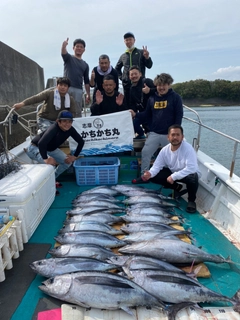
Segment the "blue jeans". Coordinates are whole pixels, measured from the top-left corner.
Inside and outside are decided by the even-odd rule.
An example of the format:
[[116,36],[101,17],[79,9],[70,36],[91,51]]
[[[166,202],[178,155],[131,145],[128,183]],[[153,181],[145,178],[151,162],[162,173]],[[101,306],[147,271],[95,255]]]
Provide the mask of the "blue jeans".
[[76,118],[78,117],[82,117],[82,101],[83,93],[83,89],[72,87],[71,86],[68,90],[68,93],[74,98],[76,105]]
[[39,130],[42,132],[46,131],[49,127],[50,126],[57,121],[52,121],[47,119],[38,117],[37,120]]
[[[55,159],[58,164],[58,165],[55,170],[55,178],[57,178],[57,177],[71,166],[71,164],[68,164],[63,161],[66,159],[66,154],[61,150],[57,148],[53,151],[49,151],[47,152],[48,156],[49,156]],[[30,144],[31,145],[27,148],[26,152],[29,157],[29,158],[42,164],[46,164],[45,163],[39,151],[39,149],[37,146]]]

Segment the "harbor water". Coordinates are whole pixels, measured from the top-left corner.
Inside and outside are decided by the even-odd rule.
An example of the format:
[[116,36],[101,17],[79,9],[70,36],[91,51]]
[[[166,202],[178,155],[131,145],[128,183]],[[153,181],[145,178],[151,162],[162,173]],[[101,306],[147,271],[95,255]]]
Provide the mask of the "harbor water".
[[[192,108],[198,113],[203,124],[228,135],[240,140],[240,130],[239,126],[240,122],[240,106],[220,107],[198,107]],[[230,169],[234,147],[234,142],[213,132],[212,132],[205,128],[202,128],[201,132],[200,145],[199,149],[223,165],[228,169]],[[192,123],[184,119],[182,124],[184,129],[184,134],[188,142],[192,144],[193,138],[197,138],[198,126],[194,123]],[[234,173],[240,176],[240,146],[238,146],[235,162]],[[190,111],[184,109],[184,117],[196,119],[198,118]]]

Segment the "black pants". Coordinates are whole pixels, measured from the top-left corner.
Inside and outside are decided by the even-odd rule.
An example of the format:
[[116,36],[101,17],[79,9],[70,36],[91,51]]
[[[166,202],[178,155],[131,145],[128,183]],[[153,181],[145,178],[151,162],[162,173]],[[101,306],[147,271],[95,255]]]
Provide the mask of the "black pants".
[[173,184],[168,183],[167,181],[167,177],[169,177],[172,173],[169,168],[163,168],[155,177],[151,178],[151,181],[157,184],[160,184],[167,188],[176,190],[177,186],[177,182],[185,183],[186,185],[187,190],[188,194],[188,201],[190,202],[194,202],[196,198],[196,194],[198,189],[198,173],[190,174],[187,176],[180,180],[176,180]]
[[130,86],[128,83],[127,85],[123,85],[124,93],[124,101],[127,107],[130,109]]

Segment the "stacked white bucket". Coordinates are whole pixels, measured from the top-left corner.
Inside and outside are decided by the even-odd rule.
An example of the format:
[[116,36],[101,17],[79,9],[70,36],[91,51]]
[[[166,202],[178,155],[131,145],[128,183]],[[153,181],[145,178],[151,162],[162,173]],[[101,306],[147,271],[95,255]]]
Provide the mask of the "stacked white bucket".
[[0,282],[4,281],[5,279],[5,269],[10,269],[13,267],[13,263],[12,259],[17,259],[19,256],[19,251],[23,251],[23,240],[21,226],[21,221],[17,220],[13,220],[8,223],[5,227],[1,229],[0,236]]

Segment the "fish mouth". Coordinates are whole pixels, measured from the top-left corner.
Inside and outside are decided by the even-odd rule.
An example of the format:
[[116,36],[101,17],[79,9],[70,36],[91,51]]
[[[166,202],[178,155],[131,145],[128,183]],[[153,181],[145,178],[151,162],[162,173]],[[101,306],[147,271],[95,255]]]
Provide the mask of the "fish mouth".
[[39,288],[39,289],[45,293],[49,294],[48,293],[48,288],[43,284],[37,287]]
[[34,264],[32,263],[30,263],[29,266],[34,272],[37,272]]

